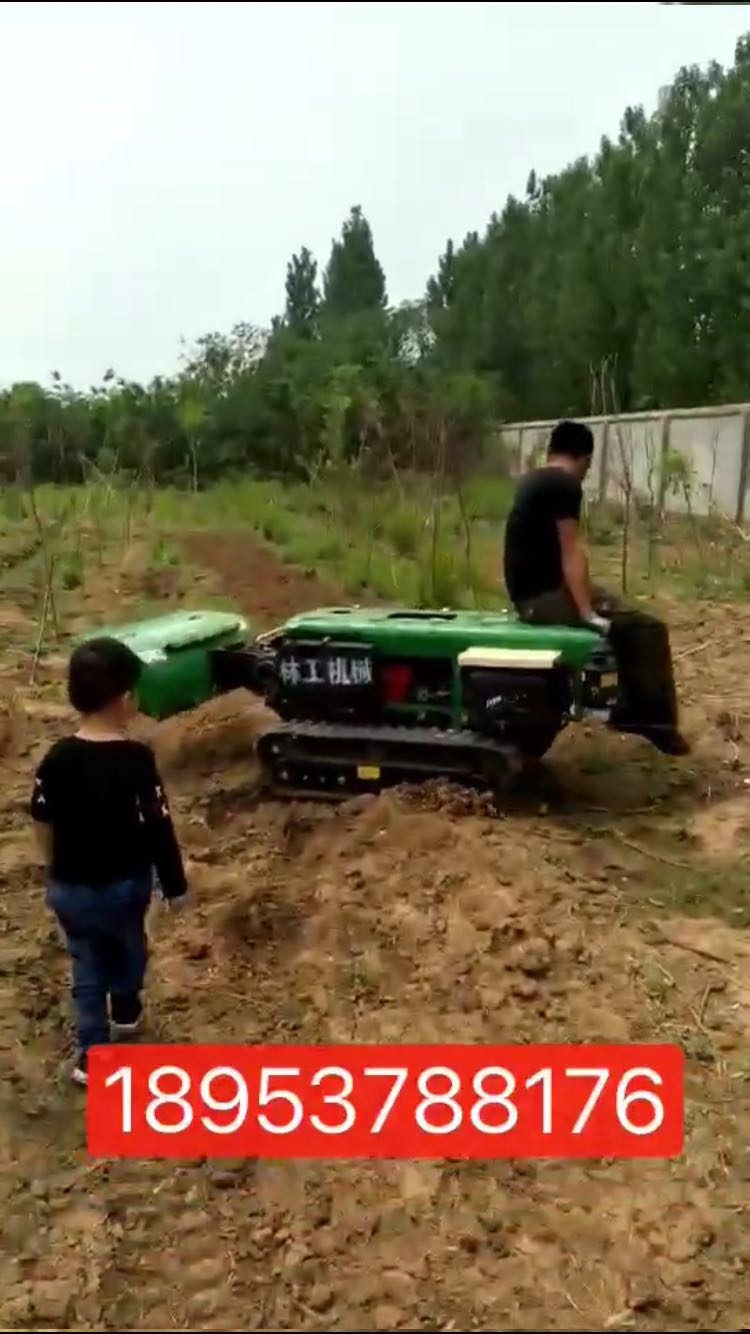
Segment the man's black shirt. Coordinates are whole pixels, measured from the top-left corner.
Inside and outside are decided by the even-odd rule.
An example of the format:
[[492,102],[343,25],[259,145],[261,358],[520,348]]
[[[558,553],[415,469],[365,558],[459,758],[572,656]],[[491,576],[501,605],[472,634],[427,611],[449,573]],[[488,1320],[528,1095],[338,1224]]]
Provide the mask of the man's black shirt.
[[560,588],[564,582],[559,538],[556,525],[558,520],[580,518],[583,493],[581,483],[561,467],[546,466],[528,473],[519,483],[505,531],[504,572],[506,587],[512,603],[516,606],[543,594]]
[[72,886],[101,887],[126,880],[145,878],[155,869],[165,898],[181,897],[187,888],[183,864],[164,790],[152,750],[137,741],[91,741],[72,736],[55,743],[37,770],[31,802],[32,819],[52,828],[52,879]]

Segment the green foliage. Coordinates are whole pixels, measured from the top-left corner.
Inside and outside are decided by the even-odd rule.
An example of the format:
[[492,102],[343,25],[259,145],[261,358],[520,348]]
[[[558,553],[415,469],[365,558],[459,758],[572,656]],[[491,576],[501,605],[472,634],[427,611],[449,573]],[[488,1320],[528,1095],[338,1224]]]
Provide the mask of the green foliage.
[[85,569],[84,565],[83,554],[79,549],[66,554],[61,566],[60,579],[61,586],[68,591],[76,589],[83,585]]
[[364,311],[384,309],[386,304],[386,292],[385,275],[375,253],[371,228],[360,207],[354,206],[343,226],[340,240],[334,241],[324,280],[325,313],[332,316],[352,316]]
[[317,264],[308,248],[303,246],[299,254],[293,255],[288,265],[285,286],[286,295],[285,322],[288,328],[297,334],[312,335],[315,331],[320,299],[317,283]]
[[399,556],[413,558],[419,551],[423,535],[424,522],[418,512],[404,504],[400,504],[391,510],[383,526],[385,536]]

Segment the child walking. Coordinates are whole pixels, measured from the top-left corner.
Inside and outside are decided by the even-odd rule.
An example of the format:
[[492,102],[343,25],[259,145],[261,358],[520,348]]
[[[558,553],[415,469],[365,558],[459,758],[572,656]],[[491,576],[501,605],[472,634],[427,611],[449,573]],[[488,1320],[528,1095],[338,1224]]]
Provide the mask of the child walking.
[[72,966],[72,988],[79,1052],[72,1076],[75,1083],[87,1084],[87,1053],[91,1047],[109,1042],[112,1031],[118,1035],[137,1031],[142,1015],[142,996],[148,952],[145,924],[152,893],[154,871],[166,900],[183,900],[187,890],[184,868],[165,793],[152,750],[126,736],[136,709],[134,694],[140,674],[141,662],[123,643],[113,639],[97,639],[78,647],[71,656],[68,679],[69,700],[80,717],[79,731],[53,745],[37,770],[31,802],[31,813],[47,870],[47,901],[64,931]]

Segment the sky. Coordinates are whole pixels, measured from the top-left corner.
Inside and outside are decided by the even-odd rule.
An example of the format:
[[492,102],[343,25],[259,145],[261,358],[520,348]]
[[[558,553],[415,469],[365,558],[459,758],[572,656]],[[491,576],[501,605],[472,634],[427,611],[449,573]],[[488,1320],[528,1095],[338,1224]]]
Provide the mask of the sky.
[[522,193],[531,167],[543,175],[596,148],[603,133],[614,134],[627,104],[655,106],[658,92],[684,63],[731,62],[737,37],[750,28],[747,6],[626,3],[315,3],[185,3],[6,3],[0,5],[2,180],[0,187],[0,385],[20,379],[48,380],[54,369],[79,388],[98,382],[109,366],[128,377],[145,378],[176,369],[181,342],[244,321],[264,325],[283,308],[285,267],[291,254],[306,243],[324,268],[334,238],[353,203],[361,205],[372,226],[392,303],[421,296],[446,240],[480,229],[511,193]]

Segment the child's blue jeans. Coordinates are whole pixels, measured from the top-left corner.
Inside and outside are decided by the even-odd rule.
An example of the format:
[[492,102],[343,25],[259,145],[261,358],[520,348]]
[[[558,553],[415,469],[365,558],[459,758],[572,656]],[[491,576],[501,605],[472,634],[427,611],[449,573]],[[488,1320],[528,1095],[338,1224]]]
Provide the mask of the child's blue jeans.
[[64,931],[72,965],[72,991],[80,1056],[84,1064],[89,1047],[109,1043],[111,1022],[129,1024],[137,1021],[141,1011],[141,996],[148,960],[148,950],[145,923],[152,892],[151,879],[124,881],[101,888],[51,883],[46,898]]

